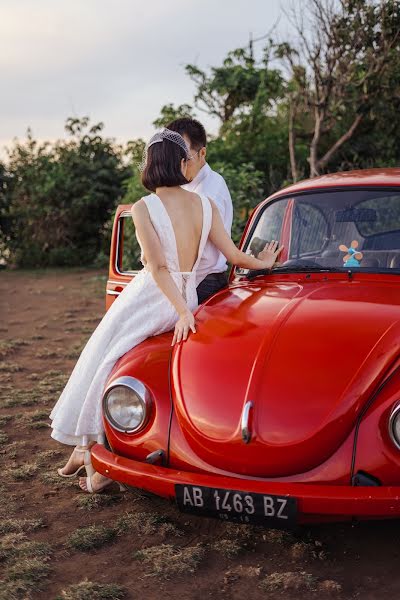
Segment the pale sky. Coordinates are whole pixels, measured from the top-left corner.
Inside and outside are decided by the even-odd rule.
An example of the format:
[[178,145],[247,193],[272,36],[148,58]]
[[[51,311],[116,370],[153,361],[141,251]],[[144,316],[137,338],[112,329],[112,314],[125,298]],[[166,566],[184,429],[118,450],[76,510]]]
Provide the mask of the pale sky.
[[[287,0],[0,0],[0,156],[4,156],[4,148],[15,137],[24,138],[28,126],[32,127],[34,138],[53,140],[64,136],[63,126],[67,117],[90,115],[92,122],[104,121],[106,134],[120,141],[142,137],[147,138],[153,131],[152,123],[165,103],[192,103],[195,87],[183,70],[186,63],[194,63],[203,68],[220,65],[227,52],[248,43],[250,31],[256,39],[269,31],[279,19],[278,28],[285,33],[285,17],[281,9],[289,4]],[[198,116],[212,133],[217,124],[199,111]],[[262,41],[255,48],[262,49]]]

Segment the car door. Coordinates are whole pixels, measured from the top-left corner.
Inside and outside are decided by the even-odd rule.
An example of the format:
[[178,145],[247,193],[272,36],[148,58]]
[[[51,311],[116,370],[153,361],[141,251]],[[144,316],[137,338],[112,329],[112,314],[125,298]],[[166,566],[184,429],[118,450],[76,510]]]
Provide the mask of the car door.
[[140,261],[140,248],[136,239],[134,226],[130,210],[131,205],[120,205],[117,209],[113,225],[110,253],[109,274],[106,287],[106,309],[108,309],[124,288],[142,268]]

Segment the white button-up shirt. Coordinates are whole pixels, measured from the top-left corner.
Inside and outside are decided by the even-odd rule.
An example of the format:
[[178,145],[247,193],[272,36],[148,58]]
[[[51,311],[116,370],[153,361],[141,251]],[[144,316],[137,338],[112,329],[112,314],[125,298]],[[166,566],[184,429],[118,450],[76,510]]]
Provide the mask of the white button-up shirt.
[[[191,182],[182,186],[186,190],[204,195],[213,200],[220,212],[224,226],[229,236],[231,236],[231,232],[233,216],[233,206],[229,190],[223,177],[219,174],[212,170],[210,166],[206,163],[200,170]],[[212,273],[226,272],[227,268],[226,259],[223,255],[209,239],[205,246],[203,254],[197,269],[196,285],[200,284],[206,276]]]

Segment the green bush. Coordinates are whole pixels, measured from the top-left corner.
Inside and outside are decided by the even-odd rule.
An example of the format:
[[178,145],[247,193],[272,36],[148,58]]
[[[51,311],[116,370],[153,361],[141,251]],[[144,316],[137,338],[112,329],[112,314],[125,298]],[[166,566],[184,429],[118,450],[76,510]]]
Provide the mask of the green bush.
[[103,239],[107,232],[106,224],[124,192],[123,183],[129,176],[129,168],[123,164],[121,148],[113,144],[112,140],[101,137],[102,123],[90,127],[88,118],[67,120],[66,129],[70,136],[68,140],[61,140],[52,145],[46,143],[40,144],[34,140],[29,131],[26,143],[16,142],[10,152],[7,181],[2,185],[6,201],[2,211],[1,226],[8,250],[9,256],[3,256],[9,263],[26,267],[69,266],[92,263],[102,248]]

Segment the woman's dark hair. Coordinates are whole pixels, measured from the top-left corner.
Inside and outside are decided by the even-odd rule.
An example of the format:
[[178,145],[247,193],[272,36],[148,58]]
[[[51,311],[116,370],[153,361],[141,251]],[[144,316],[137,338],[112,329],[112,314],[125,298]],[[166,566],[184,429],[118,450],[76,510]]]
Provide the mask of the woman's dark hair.
[[189,138],[192,149],[198,151],[207,144],[206,132],[204,126],[200,122],[195,119],[186,117],[173,120],[167,127],[167,128],[182,135],[185,134]]
[[181,170],[181,163],[182,159],[187,159],[187,156],[183,148],[176,143],[164,138],[163,142],[154,143],[148,148],[146,165],[141,176],[141,180],[144,187],[150,191],[155,192],[156,188],[164,186],[169,187],[180,186],[188,183]]

